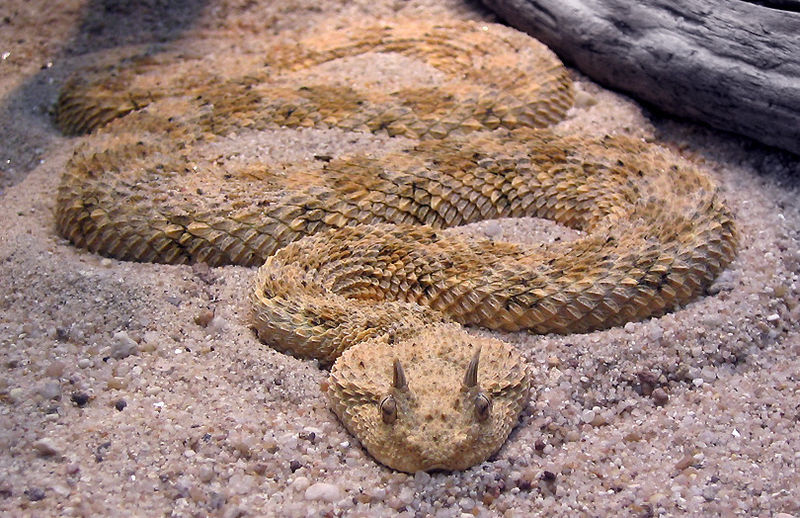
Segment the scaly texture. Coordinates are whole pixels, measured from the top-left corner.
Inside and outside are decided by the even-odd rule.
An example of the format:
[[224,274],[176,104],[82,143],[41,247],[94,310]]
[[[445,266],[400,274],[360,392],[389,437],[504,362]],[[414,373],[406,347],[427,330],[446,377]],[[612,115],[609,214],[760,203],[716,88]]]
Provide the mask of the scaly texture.
[[[57,122],[68,132],[98,131],[75,152],[60,186],[56,214],[58,230],[77,245],[121,259],[161,262],[260,265],[252,299],[253,322],[260,338],[277,349],[333,365],[328,392],[335,413],[377,460],[398,470],[464,469],[491,456],[504,442],[527,399],[530,382],[521,356],[505,342],[470,335],[455,322],[497,329],[566,333],[591,331],[661,314],[698,296],[734,255],[734,224],[713,182],[696,168],[663,149],[624,137],[562,137],[540,128],[564,116],[573,94],[566,72],[545,48],[516,32],[492,24],[454,23],[431,25],[414,22],[320,34],[297,45],[275,45],[265,61],[261,52],[191,58],[177,53],[132,57],[120,65],[100,66],[67,84],[58,101]],[[276,125],[380,132],[418,139],[416,143],[372,157],[325,158],[318,172],[292,166],[271,170],[260,156],[225,154],[232,141]],[[447,77],[435,87],[402,88],[389,93],[337,83],[319,84],[302,75],[310,68],[367,53],[392,53],[421,60]],[[543,216],[586,233],[573,242],[531,246],[449,237],[437,230],[493,217]]]

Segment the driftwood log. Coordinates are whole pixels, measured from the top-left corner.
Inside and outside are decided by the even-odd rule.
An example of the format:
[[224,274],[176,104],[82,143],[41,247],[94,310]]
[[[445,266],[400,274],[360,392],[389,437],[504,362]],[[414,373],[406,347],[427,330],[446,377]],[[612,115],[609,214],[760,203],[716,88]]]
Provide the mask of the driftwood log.
[[600,83],[628,93],[669,113],[704,122],[717,128],[746,135],[761,142],[800,154],[800,0],[766,0],[755,2],[732,0],[655,0],[647,2],[624,0],[482,0],[511,25],[527,32],[552,48],[560,57]]

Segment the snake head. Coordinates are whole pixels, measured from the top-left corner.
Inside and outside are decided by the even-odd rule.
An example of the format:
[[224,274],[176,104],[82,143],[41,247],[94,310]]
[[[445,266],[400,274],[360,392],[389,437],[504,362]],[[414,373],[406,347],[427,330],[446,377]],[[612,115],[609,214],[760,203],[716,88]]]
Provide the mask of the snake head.
[[346,427],[378,461],[394,469],[407,472],[466,469],[485,460],[499,449],[516,423],[520,412],[527,401],[530,384],[524,361],[511,346],[498,340],[471,336],[455,324],[441,324],[422,329],[418,334],[391,345],[377,340],[364,342],[347,350],[333,365],[328,393],[334,411]]

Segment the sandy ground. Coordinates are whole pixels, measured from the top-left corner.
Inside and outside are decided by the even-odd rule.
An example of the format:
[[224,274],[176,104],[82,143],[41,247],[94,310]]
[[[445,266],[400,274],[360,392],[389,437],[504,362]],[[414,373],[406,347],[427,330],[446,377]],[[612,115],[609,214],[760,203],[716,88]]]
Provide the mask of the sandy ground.
[[[374,462],[342,427],[327,406],[321,386],[327,374],[314,363],[282,355],[259,343],[248,327],[246,295],[255,271],[240,267],[208,268],[125,263],[77,251],[55,233],[52,212],[59,175],[77,140],[59,136],[47,115],[60,83],[87,58],[87,51],[229,30],[244,38],[312,27],[334,15],[357,16],[378,15],[451,16],[493,21],[479,6],[451,1],[218,1],[139,2],[70,0],[59,2],[5,0],[0,13],[0,261],[0,512],[9,516],[89,515],[278,516],[400,515],[404,516],[659,515],[787,516],[800,514],[800,314],[798,274],[800,270],[800,159],[730,135],[663,118],[574,74],[580,92],[577,105],[557,131],[616,132],[649,137],[698,161],[720,181],[739,224],[741,243],[737,258],[702,299],[664,317],[601,332],[560,337],[494,333],[519,347],[534,371],[536,389],[519,425],[496,457],[465,472],[405,475]],[[319,152],[336,153],[341,139],[324,132],[288,131],[275,133],[272,147],[284,149],[283,160],[299,160]],[[475,224],[470,232],[515,240],[546,239],[559,229],[544,229],[536,219]]]

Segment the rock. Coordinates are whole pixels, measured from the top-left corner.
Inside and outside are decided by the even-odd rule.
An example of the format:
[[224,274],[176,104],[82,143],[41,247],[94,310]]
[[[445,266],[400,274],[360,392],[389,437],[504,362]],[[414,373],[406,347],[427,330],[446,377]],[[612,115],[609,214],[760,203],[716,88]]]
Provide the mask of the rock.
[[332,484],[319,482],[312,485],[307,488],[304,494],[305,500],[321,500],[329,502],[337,502],[341,497],[341,491],[339,487]]
[[620,0],[482,0],[485,4],[514,26],[529,33],[549,46],[562,58],[598,82],[631,94],[672,114],[703,122],[717,128],[742,134],[764,143],[800,154],[800,53],[800,12],[790,4],[776,0],[753,2],[716,2],[712,0],[658,0],[651,2],[631,2]]
[[198,468],[197,476],[200,481],[206,483],[210,482],[214,477],[214,471],[212,467],[207,465],[203,465]]
[[300,491],[305,491],[310,486],[310,482],[308,478],[303,476],[299,476],[293,481],[291,485],[295,490]]
[[428,473],[424,471],[417,471],[414,475],[414,479],[417,486],[423,486],[427,485],[430,481],[432,477]]
[[57,455],[61,452],[59,449],[51,439],[47,438],[43,438],[36,441],[32,444],[33,447],[40,456],[47,457]]
[[15,404],[20,403],[23,399],[25,395],[24,390],[20,387],[15,387],[8,392],[8,398],[10,402]]
[[62,376],[66,368],[65,362],[61,360],[55,360],[49,364],[44,373],[49,377],[54,378],[58,378]]
[[56,381],[48,381],[41,384],[37,389],[37,393],[44,399],[49,400],[53,400],[60,399],[61,395],[61,388],[60,384]]
[[486,237],[490,238],[495,238],[499,237],[502,233],[502,229],[497,221],[492,220],[487,222],[484,229],[484,233]]
[[114,359],[123,359],[127,357],[138,353],[138,343],[131,338],[129,336],[125,331],[119,331],[113,335],[110,354]]
[[90,396],[84,392],[79,391],[71,393],[71,400],[76,406],[80,407],[84,407],[90,401]]
[[43,489],[35,487],[27,489],[23,492],[28,498],[31,502],[40,501],[46,497],[45,491]]
[[214,317],[214,312],[209,309],[202,309],[196,314],[194,318],[194,322],[198,325],[202,327],[207,327]]
[[657,388],[653,390],[651,396],[656,405],[661,406],[665,405],[669,401],[669,397],[667,393],[661,388]]

